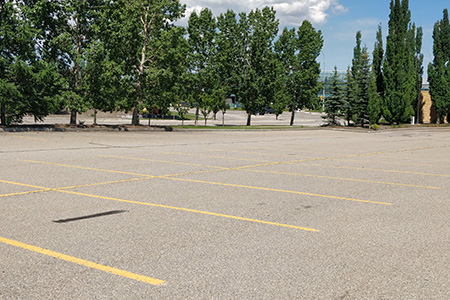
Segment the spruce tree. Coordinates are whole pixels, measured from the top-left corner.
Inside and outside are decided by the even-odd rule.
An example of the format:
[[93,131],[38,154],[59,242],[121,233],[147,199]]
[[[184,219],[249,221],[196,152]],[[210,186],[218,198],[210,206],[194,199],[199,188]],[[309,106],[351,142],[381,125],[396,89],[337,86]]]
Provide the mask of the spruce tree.
[[434,58],[433,62],[429,64],[428,71],[428,75],[430,86],[430,92],[434,107],[437,113],[437,122],[439,123],[443,121],[445,116],[450,113],[450,101],[449,97],[450,93],[450,26],[448,14],[448,10],[446,8],[443,12],[443,19],[435,23],[433,34],[433,38],[434,42],[433,49]]
[[342,82],[339,77],[338,71],[335,65],[334,70],[331,79],[331,89],[332,87],[331,95],[327,99],[325,103],[325,112],[327,113],[327,117],[331,125],[339,125],[337,118],[341,116],[343,112],[344,108],[344,97],[343,93]]
[[370,83],[371,77],[370,60],[368,51],[367,47],[362,48],[362,53],[360,67],[360,73],[356,80],[357,84],[357,90],[355,102],[357,115],[357,120],[363,128],[365,122],[369,119],[368,110],[370,94]]
[[348,67],[345,77],[343,96],[344,103],[343,106],[343,112],[346,118],[347,122],[347,126],[349,126],[355,112],[355,82],[352,75],[350,67]]
[[382,70],[382,66],[384,54],[383,44],[382,37],[382,29],[380,24],[376,35],[376,40],[373,52],[372,69],[371,79],[370,83],[369,92],[370,94],[368,111],[370,124],[376,124],[379,122],[382,112],[382,99],[384,94],[385,88],[384,80]]

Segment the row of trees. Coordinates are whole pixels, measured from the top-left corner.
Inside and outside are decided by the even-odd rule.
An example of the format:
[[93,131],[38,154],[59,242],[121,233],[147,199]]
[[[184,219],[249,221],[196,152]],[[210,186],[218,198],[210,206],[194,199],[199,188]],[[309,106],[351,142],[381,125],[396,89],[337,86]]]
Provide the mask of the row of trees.
[[411,22],[411,16],[407,0],[391,0],[390,6],[389,29],[386,46],[384,51],[381,26],[379,26],[376,36],[376,40],[371,61],[367,46],[361,47],[361,32],[357,32],[352,65],[348,70],[344,81],[339,77],[336,68],[331,80],[332,94],[326,101],[326,111],[331,123],[336,123],[336,117],[345,117],[349,125],[351,120],[364,126],[364,123],[377,124],[382,117],[389,123],[397,123],[408,122],[411,116],[417,115],[417,121],[419,121],[420,105],[420,92],[422,84],[423,66],[423,56],[421,52],[423,31],[421,27],[416,28],[415,24]]
[[185,8],[178,0],[149,1],[145,0],[62,0],[58,1],[40,0],[0,1],[0,107],[1,125],[19,122],[28,113],[40,121],[50,113],[64,109],[70,111],[70,123],[75,125],[77,113],[89,109],[108,111],[133,111],[132,124],[139,124],[139,114],[144,108],[165,110],[175,106],[181,115],[186,111],[182,104],[187,103],[197,108],[196,120],[201,112],[205,117],[211,112],[226,111],[225,97],[234,94],[248,114],[247,126],[251,124],[251,115],[271,104],[279,114],[288,106],[292,113],[291,126],[294,122],[295,110],[315,105],[320,86],[317,82],[321,66],[316,62],[323,45],[322,33],[305,20],[299,28],[285,29],[278,39],[279,23],[273,9],[267,7],[238,15],[231,10],[215,18],[208,8],[190,15],[187,28],[176,26],[174,22],[183,16]]
[[450,123],[450,24],[447,8],[443,12],[443,19],[435,23],[433,34],[434,45],[433,48],[434,60],[428,65],[428,75],[430,86],[430,92],[437,115],[437,122],[440,123],[444,121],[444,117],[447,116],[447,119]]

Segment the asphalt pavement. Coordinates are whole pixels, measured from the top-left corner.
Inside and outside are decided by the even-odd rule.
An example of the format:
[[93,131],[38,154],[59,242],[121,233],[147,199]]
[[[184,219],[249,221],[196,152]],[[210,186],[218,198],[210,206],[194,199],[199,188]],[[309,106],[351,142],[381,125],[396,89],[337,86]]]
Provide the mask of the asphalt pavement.
[[450,201],[450,128],[411,128],[376,132],[321,129],[317,130],[275,131],[72,132],[0,132],[0,299],[450,299]]
[[[216,116],[216,120],[211,113],[206,122],[206,126],[231,126],[246,125],[247,119],[246,111],[231,109],[224,114],[220,111]],[[273,114],[262,114],[252,115],[251,122],[252,125],[290,125],[291,112],[285,112],[277,117]],[[318,127],[324,123],[323,114],[321,113],[305,111],[297,111],[295,115],[294,125],[306,127]],[[111,113],[98,112],[97,119],[97,123],[101,125],[116,125],[131,124],[131,114],[117,112]],[[36,122],[32,116],[25,116],[23,124],[68,124],[70,120],[70,114],[64,115],[52,115],[48,116],[41,122]],[[164,119],[150,118],[150,125],[155,126],[190,125],[195,125],[195,120],[186,120],[183,122],[178,119],[168,117]],[[78,123],[89,125],[94,123],[93,111],[88,111],[77,116]],[[198,126],[205,126],[205,122],[201,114],[198,122]],[[148,119],[141,118],[140,125],[148,125]],[[195,109],[192,109],[188,112],[195,115]],[[177,112],[172,111],[172,116],[177,116]]]

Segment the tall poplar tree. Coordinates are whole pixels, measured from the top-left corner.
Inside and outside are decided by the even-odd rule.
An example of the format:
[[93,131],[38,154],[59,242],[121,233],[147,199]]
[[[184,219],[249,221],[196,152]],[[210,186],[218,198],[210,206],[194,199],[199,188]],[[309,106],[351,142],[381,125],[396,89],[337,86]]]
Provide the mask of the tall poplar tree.
[[77,113],[84,111],[87,107],[84,78],[85,70],[83,70],[86,63],[86,51],[92,41],[99,39],[94,29],[94,25],[98,22],[100,15],[100,11],[103,7],[104,1],[100,0],[82,1],[84,0],[62,0],[60,1],[30,1],[30,6],[33,10],[33,19],[36,26],[42,33],[42,38],[39,42],[39,49],[41,57],[47,62],[54,63],[65,82],[61,87],[61,94],[64,106],[70,111],[70,124],[76,124]]
[[242,103],[247,115],[247,126],[251,126],[251,115],[265,108],[269,103],[274,91],[270,89],[271,83],[271,77],[266,75],[271,72],[271,66],[269,62],[274,59],[273,42],[278,31],[278,26],[279,22],[275,15],[275,9],[266,7],[261,10],[257,9],[252,11],[248,14],[242,13],[239,16],[239,29],[241,33],[239,47],[240,52],[238,56],[239,75],[238,90],[238,100]]
[[384,97],[383,114],[386,120],[391,123],[399,123],[408,121],[410,117],[414,115],[414,104],[416,103],[418,94],[417,87],[418,78],[420,70],[419,63],[415,64],[416,58],[420,54],[416,51],[420,51],[421,37],[416,31],[415,25],[410,25],[411,17],[408,0],[391,0],[390,6],[389,31],[387,39],[385,60],[383,65],[384,79],[386,88]]
[[286,104],[291,112],[290,126],[294,125],[295,113],[297,109],[302,109],[306,106],[310,106],[312,101],[316,99],[320,87],[318,81],[320,74],[320,65],[316,60],[320,53],[323,46],[323,40],[321,31],[316,31],[310,22],[305,20],[296,32],[295,28],[289,29],[285,28],[283,32],[275,44],[275,51],[279,60],[283,66],[284,87],[288,96]]
[[183,15],[185,8],[178,0],[149,1],[145,0],[113,0],[107,2],[107,8],[103,20],[103,40],[112,57],[122,68],[122,76],[128,80],[132,92],[120,105],[121,109],[133,111],[131,124],[139,125],[139,111],[144,108],[147,99],[158,90],[158,80],[162,80],[161,75],[167,67],[162,61],[171,46],[161,41],[171,40],[165,38],[165,34],[170,31],[176,35],[180,32],[170,30],[175,26],[174,22]]
[[210,9],[203,9],[198,15],[195,11],[191,13],[188,23],[188,41],[190,49],[188,57],[189,73],[189,84],[191,92],[192,103],[194,103],[196,108],[195,119],[195,125],[198,125],[199,112],[202,111],[206,121],[207,116],[216,99],[214,95],[219,86],[216,69],[216,61],[217,49],[216,45],[217,35],[217,27],[216,20]]
[[428,65],[428,75],[430,86],[430,92],[434,107],[435,107],[437,115],[437,122],[440,123],[444,120],[445,116],[450,113],[450,24],[447,8],[443,12],[443,19],[436,22],[434,26],[433,37],[434,42],[433,47],[434,61]]

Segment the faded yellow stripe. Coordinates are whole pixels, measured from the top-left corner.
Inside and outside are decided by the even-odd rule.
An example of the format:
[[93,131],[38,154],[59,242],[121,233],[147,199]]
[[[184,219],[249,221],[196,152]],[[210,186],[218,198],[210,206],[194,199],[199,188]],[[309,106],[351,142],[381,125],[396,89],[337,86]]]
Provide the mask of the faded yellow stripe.
[[169,206],[165,205],[142,202],[122,199],[89,194],[81,193],[72,191],[56,190],[63,193],[73,194],[77,195],[90,197],[121,202],[142,205],[150,206],[154,207],[165,208],[174,210],[190,212],[202,214],[227,218],[232,219],[245,221],[264,224],[269,225],[273,225],[277,226],[303,230],[308,231],[318,231],[315,229],[291,225],[260,220],[229,215],[198,210],[179,207]]
[[444,177],[450,177],[450,175],[446,174],[435,174],[431,173],[415,172],[410,171],[392,170],[381,169],[369,168],[353,167],[343,166],[325,165],[319,164],[315,164],[301,163],[301,165],[315,166],[319,167],[323,167],[341,169],[363,170],[366,171],[374,171],[390,173],[410,174],[417,175],[429,176]]
[[124,277],[154,285],[159,285],[165,282],[164,281],[130,272],[96,263],[75,257],[42,248],[20,242],[2,237],[0,237],[0,242],[34,252],[49,256],[66,261],[77,264],[94,269]]
[[[143,205],[155,207],[165,208],[174,210],[190,212],[196,213],[227,218],[264,224],[297,229],[308,231],[318,231],[315,229],[291,225],[260,220],[229,215],[210,212],[192,209],[150,203],[129,200],[110,197],[89,194],[72,191],[65,190],[65,187],[61,188],[49,189],[43,187],[33,186],[41,189],[47,191],[52,191],[83,196],[94,198],[109,200],[127,203]],[[24,186],[28,186],[30,185],[19,183],[7,181],[7,182],[0,180],[0,182],[3,182],[15,185]],[[158,178],[171,179],[170,177],[160,177]]]
[[263,173],[276,174],[285,175],[296,176],[311,177],[316,178],[331,179],[336,180],[351,181],[358,182],[371,183],[389,185],[401,186],[412,187],[420,188],[433,189],[440,189],[439,187],[418,185],[406,184],[390,182],[377,181],[369,180],[357,179],[349,178],[335,177],[318,175],[306,174],[293,173],[285,172],[272,171],[256,170],[244,170],[242,171],[253,172]]
[[391,203],[375,201],[357,199],[351,198],[334,196],[318,194],[287,190],[268,188],[252,186],[248,186],[235,184],[223,183],[205,181],[188,179],[180,178],[163,177],[161,178],[172,180],[191,182],[209,184],[214,185],[227,186],[259,190],[278,192],[303,195],[316,197],[336,199],[343,200],[358,202],[387,205],[391,205]]
[[42,190],[38,190],[23,192],[19,192],[15,193],[5,194],[0,195],[0,197],[7,197],[12,196],[23,195],[35,193],[50,191],[47,189],[40,189]]
[[40,189],[47,191],[49,191],[53,189],[49,188],[33,185],[21,183],[13,182],[12,181],[0,180],[0,182],[8,184],[23,186],[28,187]]
[[272,165],[282,164],[287,163],[297,163],[301,161],[330,159],[335,157],[323,158],[318,158],[301,160],[286,162],[279,162],[265,163],[253,165],[227,168],[223,167],[206,165],[194,164],[180,162],[168,161],[156,160],[140,158],[122,156],[102,155],[98,156],[104,157],[119,158],[124,159],[145,161],[166,163],[184,165],[189,165],[212,168],[215,168],[215,170],[200,171],[196,172],[191,172],[167,175],[157,176],[151,178],[171,177],[189,175],[214,172],[235,170],[239,171],[254,172],[285,175],[296,176],[310,177],[328,179],[338,180],[359,182],[380,184],[410,187],[432,189],[441,189],[438,187],[407,184],[388,182],[369,180],[356,179],[348,178],[325,176],[309,174],[304,174],[284,172],[271,171],[259,170],[250,170],[250,168]]
[[10,134],[8,135],[16,138],[21,138],[30,140],[41,141],[49,141],[46,139],[32,137],[29,137],[20,135],[12,134]]
[[147,177],[152,175],[135,173],[130,172],[118,171],[103,169],[87,167],[78,166],[63,164],[54,163],[37,161],[29,160],[19,160],[19,161],[32,163],[50,165],[66,167],[73,168],[88,170],[98,171],[105,172],[113,173],[130,175],[137,176],[142,176]]
[[171,152],[161,152],[163,151],[159,152],[165,154],[170,154],[186,156],[195,156],[197,157],[202,156],[200,157],[216,158],[229,160],[246,161],[252,161],[263,162],[274,163],[271,161],[255,159],[248,159],[231,157],[223,156],[204,155],[201,155],[189,153]]
[[104,155],[99,155],[100,157],[117,158],[129,160],[134,160],[143,161],[154,162],[170,164],[184,165],[193,166],[203,167],[214,168],[223,169],[223,167],[213,166],[198,164],[189,163],[179,162],[170,161],[160,160],[148,159],[144,158],[128,157],[124,156]]

